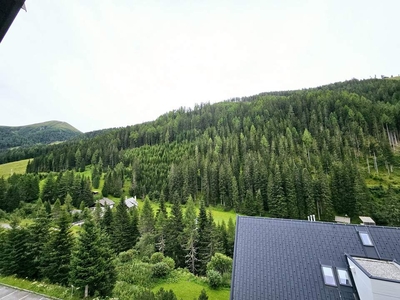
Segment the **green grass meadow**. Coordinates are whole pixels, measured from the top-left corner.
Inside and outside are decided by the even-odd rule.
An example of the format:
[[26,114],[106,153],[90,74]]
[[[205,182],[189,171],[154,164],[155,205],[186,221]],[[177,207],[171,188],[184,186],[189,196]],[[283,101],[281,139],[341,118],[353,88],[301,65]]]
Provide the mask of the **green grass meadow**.
[[18,174],[25,174],[27,165],[29,160],[30,159],[24,159],[26,160],[22,160],[14,162],[3,164],[0,165],[0,177],[4,177],[6,178],[12,175],[13,173]]
[[176,295],[178,299],[188,299],[190,300],[194,299],[198,299],[202,289],[205,289],[209,300],[225,300],[229,299],[230,294],[230,290],[226,288],[222,288],[217,290],[213,290],[209,288],[206,284],[202,284],[191,281],[180,280],[174,283],[162,283],[151,289],[156,293],[161,287],[165,290],[172,290]]

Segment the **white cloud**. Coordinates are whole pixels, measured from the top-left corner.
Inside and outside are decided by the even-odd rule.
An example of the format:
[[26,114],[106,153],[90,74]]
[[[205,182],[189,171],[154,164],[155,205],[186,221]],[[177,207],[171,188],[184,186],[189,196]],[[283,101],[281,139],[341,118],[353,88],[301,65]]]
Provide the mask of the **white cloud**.
[[5,125],[19,125],[54,119],[63,120],[84,131],[134,124],[154,119],[165,112],[184,106],[193,107],[195,103],[220,101],[237,96],[246,96],[266,91],[308,87],[356,77],[367,78],[374,75],[400,73],[394,68],[399,65],[397,52],[400,46],[396,31],[397,19],[396,12],[400,7],[398,1],[387,1],[385,8],[374,1],[232,1],[120,1],[37,0],[27,1],[28,13],[20,13],[0,46],[0,98],[7,103],[6,110],[10,112],[0,122]]

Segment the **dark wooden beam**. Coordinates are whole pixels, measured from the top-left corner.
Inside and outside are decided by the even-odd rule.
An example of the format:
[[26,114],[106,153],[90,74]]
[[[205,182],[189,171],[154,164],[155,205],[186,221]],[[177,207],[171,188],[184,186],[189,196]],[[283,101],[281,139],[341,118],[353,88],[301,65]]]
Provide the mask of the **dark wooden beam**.
[[1,0],[0,3],[0,44],[3,39],[11,25],[21,8],[25,2],[25,0]]

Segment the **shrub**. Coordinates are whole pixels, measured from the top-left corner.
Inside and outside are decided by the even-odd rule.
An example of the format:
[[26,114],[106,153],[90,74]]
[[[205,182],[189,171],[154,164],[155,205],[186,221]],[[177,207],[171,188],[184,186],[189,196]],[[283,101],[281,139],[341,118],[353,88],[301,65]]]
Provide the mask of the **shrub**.
[[146,263],[150,263],[150,260],[148,256],[143,256],[141,260],[142,262]]
[[154,264],[161,262],[162,262],[165,257],[164,256],[161,252],[157,252],[153,254],[152,255],[150,259],[150,261],[153,265]]
[[136,250],[132,249],[131,249],[124,252],[119,253],[118,257],[119,257],[121,263],[123,263],[131,261],[135,258],[136,258],[138,254]]
[[161,261],[167,264],[172,271],[175,267],[175,260],[174,262],[173,258],[166,256],[168,257],[166,257]]
[[153,277],[157,278],[161,278],[166,276],[169,274],[171,269],[169,267],[165,262],[161,262],[154,264],[152,268],[153,273]]
[[207,300],[209,299],[207,294],[204,288],[203,288],[198,298],[198,300]]
[[209,284],[212,289],[215,289],[219,288],[222,284],[222,277],[220,273],[214,270],[208,270],[207,273],[207,277]]
[[215,254],[207,265],[207,270],[214,270],[218,272],[222,275],[226,273],[231,273],[232,269],[232,259],[229,257],[220,253],[215,253]]

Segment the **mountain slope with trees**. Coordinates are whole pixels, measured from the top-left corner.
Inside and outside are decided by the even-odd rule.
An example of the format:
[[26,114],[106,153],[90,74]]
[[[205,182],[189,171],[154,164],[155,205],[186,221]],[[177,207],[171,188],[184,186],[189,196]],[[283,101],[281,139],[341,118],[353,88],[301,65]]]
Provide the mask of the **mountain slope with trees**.
[[[39,148],[27,168],[28,172],[59,172],[74,169],[83,171],[90,163],[93,167],[92,182],[97,181],[104,171],[106,180],[103,195],[122,196],[123,181],[127,179],[131,182],[130,193],[144,198],[147,194],[154,201],[162,197],[171,202],[177,200],[184,204],[189,197],[203,199],[206,205],[218,205],[244,214],[306,219],[308,215],[315,214],[320,220],[332,220],[335,214],[354,216],[364,214],[374,216],[380,224],[400,224],[399,219],[390,212],[391,207],[399,203],[396,186],[376,192],[380,187],[368,188],[364,182],[367,177],[379,177],[383,170],[390,175],[398,166],[395,153],[399,138],[400,120],[400,82],[395,80],[353,80],[305,90],[264,93],[256,96],[232,99],[221,103],[196,105],[194,109],[180,109],[165,114],[153,122],[100,132],[95,137]],[[23,151],[12,151],[3,155],[1,159],[25,158]]]
[[39,123],[23,126],[0,126],[0,151],[3,150],[16,147],[26,147],[38,144],[49,144],[55,142],[64,141],[80,135],[81,132],[66,122],[54,121],[49,121],[47,122]]

